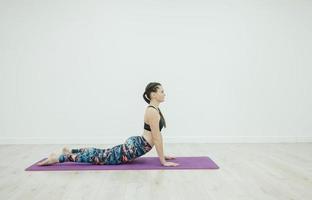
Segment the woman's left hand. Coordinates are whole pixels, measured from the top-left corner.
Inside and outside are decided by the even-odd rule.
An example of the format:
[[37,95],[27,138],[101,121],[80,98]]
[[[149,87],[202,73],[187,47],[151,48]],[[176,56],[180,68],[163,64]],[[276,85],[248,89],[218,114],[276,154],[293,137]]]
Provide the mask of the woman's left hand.
[[165,154],[165,159],[168,160],[175,159],[177,157],[171,156],[166,156]]

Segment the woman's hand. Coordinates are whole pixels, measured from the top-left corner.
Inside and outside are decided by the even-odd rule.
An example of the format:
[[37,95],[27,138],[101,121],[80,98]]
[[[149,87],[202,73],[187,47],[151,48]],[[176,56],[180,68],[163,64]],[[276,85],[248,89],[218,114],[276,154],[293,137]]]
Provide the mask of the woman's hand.
[[164,166],[169,167],[174,167],[179,165],[179,163],[169,162],[165,161],[164,163],[160,163]]
[[164,158],[165,156],[165,160],[171,160],[177,158],[173,156],[166,156],[165,154]]

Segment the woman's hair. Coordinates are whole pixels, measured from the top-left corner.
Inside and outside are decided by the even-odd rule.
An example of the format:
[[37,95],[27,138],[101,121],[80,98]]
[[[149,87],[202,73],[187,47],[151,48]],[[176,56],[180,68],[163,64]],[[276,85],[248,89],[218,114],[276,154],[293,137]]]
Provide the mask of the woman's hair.
[[150,102],[151,96],[150,98],[151,92],[157,92],[158,89],[161,84],[157,82],[150,82],[146,87],[144,92],[143,95],[144,100],[149,104]]
[[[157,82],[150,82],[145,88],[145,90],[143,94],[143,97],[145,101],[149,104],[150,102],[151,96],[150,98],[151,92],[156,92],[158,92],[156,91],[160,88],[158,87],[162,85],[161,84]],[[165,127],[166,127],[166,123],[164,118],[159,108],[158,107],[159,111],[159,112],[162,118],[163,118],[164,126]]]

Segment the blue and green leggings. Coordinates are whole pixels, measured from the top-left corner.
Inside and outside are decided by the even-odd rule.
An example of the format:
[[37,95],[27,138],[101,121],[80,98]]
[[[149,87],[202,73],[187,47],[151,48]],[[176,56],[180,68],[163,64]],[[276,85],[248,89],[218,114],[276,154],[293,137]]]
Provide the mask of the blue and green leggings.
[[[147,142],[143,136],[132,136],[127,138],[124,144],[120,144],[110,148],[102,149],[91,147],[75,149],[71,149],[71,154],[62,154],[59,157],[59,163],[66,162],[83,162],[90,163],[98,165],[116,165],[129,162],[149,152],[152,148],[148,142]],[[75,155],[74,159],[72,156],[74,153]]]

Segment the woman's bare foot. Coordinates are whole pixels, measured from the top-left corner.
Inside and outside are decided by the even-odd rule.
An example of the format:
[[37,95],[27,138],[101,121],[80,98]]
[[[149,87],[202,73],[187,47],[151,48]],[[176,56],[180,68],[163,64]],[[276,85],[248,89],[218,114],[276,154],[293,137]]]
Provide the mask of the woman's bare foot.
[[72,152],[70,151],[72,150],[66,147],[63,147],[62,152],[64,154],[71,154]]
[[42,162],[40,162],[36,164],[40,166],[47,165],[51,165],[59,162],[58,157],[59,156],[55,153],[51,153],[46,160],[40,161]]
[[68,156],[71,161],[74,161],[76,156],[78,156],[74,153],[72,153],[72,149],[70,149],[66,147],[65,146],[62,150],[62,153]]

